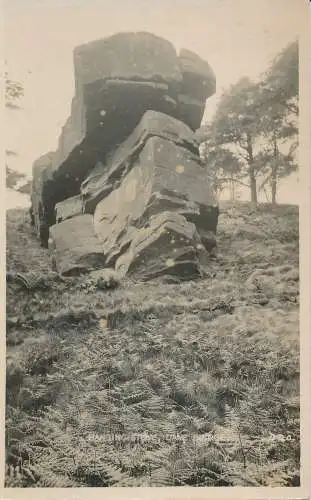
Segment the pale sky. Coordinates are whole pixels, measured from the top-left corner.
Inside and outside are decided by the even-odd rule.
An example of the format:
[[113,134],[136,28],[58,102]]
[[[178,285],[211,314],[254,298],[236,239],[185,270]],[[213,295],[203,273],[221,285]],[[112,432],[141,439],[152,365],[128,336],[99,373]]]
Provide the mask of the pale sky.
[[245,75],[255,79],[267,68],[273,57],[299,34],[306,13],[305,0],[113,0],[6,0],[5,13],[5,56],[11,78],[20,80],[25,86],[25,97],[21,102],[22,110],[6,112],[6,149],[16,150],[19,156],[10,158],[10,166],[30,175],[33,162],[38,156],[56,148],[61,128],[68,116],[74,89],[72,53],[74,46],[96,39],[108,36],[119,31],[150,31],[171,41],[177,49],[184,47],[194,51],[209,62],[216,75],[218,93],[207,101],[206,116],[210,116],[214,110],[222,90]]

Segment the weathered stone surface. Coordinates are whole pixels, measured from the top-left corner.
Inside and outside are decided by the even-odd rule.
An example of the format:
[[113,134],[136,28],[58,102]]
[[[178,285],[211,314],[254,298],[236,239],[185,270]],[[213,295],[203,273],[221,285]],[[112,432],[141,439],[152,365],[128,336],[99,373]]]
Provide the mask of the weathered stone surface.
[[121,32],[104,39],[93,41],[75,48],[74,53],[75,75],[77,81],[84,85],[92,83],[101,79],[113,78],[142,81],[169,82],[180,82],[181,78],[175,49],[170,42],[157,36],[147,32]]
[[182,82],[178,98],[179,119],[187,123],[194,131],[200,127],[205,108],[206,99],[215,93],[216,89],[216,78],[214,73],[208,63],[202,59],[196,54],[186,49],[181,49],[179,56],[179,60],[182,76]]
[[182,49],[179,56],[171,43],[150,33],[122,33],[77,47],[74,52],[75,84],[75,95],[72,101],[71,113],[63,128],[56,151],[38,160],[34,166],[31,218],[41,239],[46,245],[50,226],[50,244],[57,270],[64,275],[100,268],[119,266],[124,258],[126,272],[136,274],[145,279],[168,272],[190,277],[199,275],[201,264],[216,246],[215,235],[219,210],[209,185],[206,170],[199,159],[198,136],[194,133],[200,126],[207,98],[215,92],[215,76],[208,63],[192,52]]
[[174,100],[166,98],[171,83],[179,83],[181,78],[176,51],[170,42],[147,33],[120,33],[111,37],[86,44],[75,49],[74,54],[76,93],[72,101],[71,113],[62,130],[57,149],[53,155],[48,186],[43,186],[41,195],[47,208],[48,225],[54,224],[54,208],[56,204],[79,193],[81,183],[97,163],[106,161],[106,156],[127,138],[138,124],[146,110],[153,109],[170,113],[174,106]]
[[109,181],[107,177],[108,172],[110,167],[111,167],[109,162],[103,164],[102,162],[98,162],[87,178],[82,182],[80,187],[83,209],[84,213],[93,214],[98,203],[104,198],[112,191],[114,187],[114,183]]
[[75,82],[76,92],[72,101],[71,114],[63,128],[57,149],[52,159],[49,182],[42,189],[42,198],[46,207],[46,217],[48,227],[55,222],[54,211],[55,205],[69,197],[78,195],[81,183],[99,161],[106,165],[108,157],[132,132],[139,123],[146,110],[152,109],[172,116],[183,121],[194,130],[199,127],[203,115],[206,98],[214,92],[214,75],[208,64],[193,53],[183,49],[178,57],[172,43],[149,33],[139,33],[121,33],[77,47],[74,52]]
[[195,131],[199,128],[204,114],[206,101],[202,99],[200,100],[192,97],[186,94],[178,94],[178,118],[182,121],[188,124],[191,129]]
[[211,204],[211,199],[205,204],[194,201],[190,201],[186,196],[179,196],[165,189],[165,186],[160,193],[158,190],[151,195],[146,208],[144,216],[144,220],[146,220],[157,213],[166,210],[173,212],[177,212],[185,216],[187,220],[194,223],[199,233],[203,245],[209,253],[212,253],[216,246],[216,237],[215,235],[217,226],[219,210],[216,204]]
[[150,218],[150,225],[137,231],[133,240],[127,252],[118,259],[116,263],[116,271],[121,276],[132,275],[141,280],[149,280],[165,274],[177,275],[183,279],[191,279],[201,276],[201,267],[204,254],[204,250],[194,224],[187,221],[185,217],[178,213],[164,212]]
[[84,105],[80,98],[76,94],[72,100],[70,115],[62,128],[58,143],[58,147],[55,153],[53,165],[55,171],[69,155],[73,150],[77,146],[81,143],[86,135],[86,125],[85,116],[86,110]]
[[105,261],[101,243],[96,236],[93,226],[93,220],[91,215],[86,214],[74,217],[51,227],[50,232],[49,247],[51,250],[55,267],[58,272],[63,275],[74,275],[85,272],[104,267]]
[[69,198],[60,203],[56,204],[55,208],[56,222],[59,223],[66,220],[79,215],[83,215],[83,208],[82,199],[80,195],[73,197]]
[[[93,149],[93,161],[98,159],[97,154],[103,157],[109,150],[122,142],[133,130],[147,109],[153,109],[161,111],[171,110],[173,104],[165,99],[170,84],[180,84],[182,78],[175,49],[170,42],[148,33],[119,33],[113,36],[76,47],[74,51],[74,59],[76,94],[72,102],[71,115],[63,128],[54,164],[54,170],[63,170],[72,175],[72,167],[75,163],[75,174],[80,175],[80,168],[84,174],[90,166],[86,162],[84,155],[87,150]],[[81,146],[83,160],[80,165],[79,156],[73,151],[77,146]],[[96,134],[91,143],[84,144],[83,140],[92,133]],[[66,159],[70,160],[68,165],[61,165]],[[72,152],[74,156],[69,158]]]
[[193,132],[189,127],[180,121],[163,113],[148,110],[143,116],[139,124],[125,141],[118,147],[105,164],[99,162],[81,185],[81,191],[85,213],[93,213],[98,202],[109,194],[121,181],[125,173],[129,171],[135,159],[146,142],[151,137],[160,137],[165,138],[198,154],[198,147],[196,142],[193,138]]
[[179,62],[182,75],[182,93],[195,97],[198,99],[206,99],[215,93],[216,89],[216,77],[208,62],[199,57],[196,53],[183,48],[180,52],[179,57]]
[[[172,142],[159,137],[152,137],[146,143],[135,162],[133,167],[125,177],[121,185],[97,205],[94,215],[94,230],[102,242],[107,261],[111,266],[116,259],[130,244],[139,229],[148,225],[151,217],[165,211],[176,212],[187,220],[196,224],[199,233],[204,237],[209,233],[215,234],[217,224],[218,210],[213,194],[209,189],[203,168],[197,156]],[[209,239],[206,248],[210,251],[216,243]]]

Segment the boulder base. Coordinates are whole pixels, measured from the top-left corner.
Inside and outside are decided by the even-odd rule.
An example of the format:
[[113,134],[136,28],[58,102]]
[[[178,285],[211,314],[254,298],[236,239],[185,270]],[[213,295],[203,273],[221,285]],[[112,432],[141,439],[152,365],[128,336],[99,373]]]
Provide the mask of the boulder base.
[[105,259],[101,244],[97,238],[93,228],[93,223],[92,216],[87,214],[74,217],[51,227],[50,229],[49,248],[51,249],[53,261],[57,271],[62,275],[75,275],[104,267],[105,263]]
[[169,210],[172,216],[182,217],[190,223],[195,224],[202,246],[211,251],[215,245],[215,241],[210,237],[206,246],[207,236],[215,233],[218,215],[218,208],[212,193],[208,188],[203,167],[201,166],[199,158],[187,150],[166,139],[159,137],[151,137],[145,144],[129,173],[124,178],[120,186],[98,204],[94,214],[94,229],[103,246],[104,252],[110,266],[124,252],[135,238],[139,230],[149,226],[151,218]]
[[56,222],[59,223],[74,217],[78,215],[83,215],[83,208],[82,199],[80,195],[73,197],[69,198],[60,203],[56,204],[55,209]]
[[151,218],[150,225],[137,231],[127,252],[118,259],[116,263],[116,270],[120,276],[129,275],[133,275],[140,280],[144,281],[156,278],[165,274],[176,275],[183,279],[194,279],[201,276],[201,268],[206,256],[198,234],[194,225],[186,220],[186,218],[177,213],[164,212]]

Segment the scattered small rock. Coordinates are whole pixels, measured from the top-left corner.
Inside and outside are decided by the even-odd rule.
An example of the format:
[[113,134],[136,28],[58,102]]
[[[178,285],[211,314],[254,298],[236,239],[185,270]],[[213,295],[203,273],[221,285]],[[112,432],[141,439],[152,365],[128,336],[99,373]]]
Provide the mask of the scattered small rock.
[[91,272],[86,280],[81,286],[89,291],[98,289],[103,290],[113,289],[119,286],[120,281],[118,276],[114,269],[109,268]]

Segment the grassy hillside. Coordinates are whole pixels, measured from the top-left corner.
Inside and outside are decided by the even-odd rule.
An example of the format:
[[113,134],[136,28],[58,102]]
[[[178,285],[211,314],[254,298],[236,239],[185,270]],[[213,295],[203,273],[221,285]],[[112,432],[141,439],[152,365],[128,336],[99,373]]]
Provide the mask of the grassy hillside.
[[51,271],[48,251],[41,248],[32,233],[26,211],[12,209],[7,216],[7,381],[6,432],[7,454],[6,483],[9,487],[143,486],[180,485],[205,486],[299,486],[299,336],[298,209],[292,206],[262,207],[253,214],[247,204],[227,205],[222,207],[219,223],[217,257],[212,260],[203,280],[171,285],[162,281],[139,284],[128,281],[115,287],[93,275],[62,280]]

